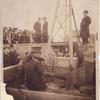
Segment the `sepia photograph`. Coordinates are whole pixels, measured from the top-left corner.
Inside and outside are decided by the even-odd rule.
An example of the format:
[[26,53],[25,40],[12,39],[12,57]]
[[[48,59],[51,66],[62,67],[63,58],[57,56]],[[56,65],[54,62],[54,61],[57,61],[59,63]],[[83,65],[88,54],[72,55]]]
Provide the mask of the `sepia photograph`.
[[1,28],[0,28],[2,35],[2,48],[3,46],[2,55],[2,63],[3,61],[2,68],[2,90],[3,100],[96,100],[96,59],[97,53],[98,29],[98,0],[2,0],[0,21]]

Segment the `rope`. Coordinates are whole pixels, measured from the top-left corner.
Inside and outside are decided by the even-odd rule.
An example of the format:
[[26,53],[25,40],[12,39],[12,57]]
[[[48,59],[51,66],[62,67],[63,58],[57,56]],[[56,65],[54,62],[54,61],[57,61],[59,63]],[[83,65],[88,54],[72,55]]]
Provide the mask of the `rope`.
[[[61,28],[61,26],[60,26],[57,31],[54,35],[52,39],[53,40],[57,34],[58,32]],[[62,24],[63,26],[65,22],[65,20],[67,20],[69,16],[67,16]]]
[[80,42],[80,40],[78,34],[78,30],[75,18],[75,16],[72,4],[71,2],[72,12],[73,18],[76,30],[77,38],[78,38],[78,42]]

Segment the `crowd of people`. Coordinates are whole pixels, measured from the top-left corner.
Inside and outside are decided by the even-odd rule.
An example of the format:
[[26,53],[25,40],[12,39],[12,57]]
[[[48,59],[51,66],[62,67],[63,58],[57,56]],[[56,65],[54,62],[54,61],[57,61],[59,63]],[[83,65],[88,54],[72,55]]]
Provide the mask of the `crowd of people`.
[[14,43],[12,44],[23,43],[29,43],[30,41],[30,35],[29,37],[30,31],[26,30],[21,30],[15,27],[4,27],[3,30],[3,43],[5,44],[9,44]]
[[[69,57],[69,52],[70,54],[69,50],[69,46],[55,46],[57,47],[53,47],[53,51],[55,52],[55,56],[58,57]],[[75,48],[76,45],[74,43],[73,50],[73,56],[76,57],[77,57],[76,50],[76,46]]]
[[3,30],[3,43],[6,44],[10,44],[13,43],[14,44],[27,43],[25,44],[30,43],[47,43],[48,41],[48,22],[46,17],[43,17],[43,24],[42,26],[41,19],[42,18],[38,18],[38,20],[34,23],[33,28],[33,30],[32,31],[28,30],[24,29],[26,30],[22,30],[16,27],[4,27]]
[[70,48],[61,46],[59,47],[54,48],[54,51],[57,57],[69,57],[69,49]]
[[[49,38],[48,31],[48,21],[46,17],[41,18],[43,19],[39,18],[38,18],[36,22],[35,22],[33,26],[33,30],[31,31],[26,29],[24,30],[20,30],[19,28],[13,27],[4,27],[3,30],[3,42],[4,44],[13,43],[13,44],[20,43],[47,43]],[[91,23],[91,19],[88,15],[88,11],[86,10],[83,12],[84,16],[80,24],[80,36],[82,39],[83,44],[87,44],[89,41],[90,36],[90,32],[89,27]]]
[[[19,83],[22,84],[21,81],[25,78],[24,82],[26,86],[28,89],[33,90],[39,91],[46,90],[47,86],[46,82],[44,81],[43,77],[46,76],[46,72],[45,74],[43,69],[42,71],[43,65],[42,61],[46,62],[45,61],[41,56],[40,54],[42,54],[37,50],[35,50],[30,53],[28,52],[26,53],[26,57],[20,62],[18,68],[19,66],[18,77]],[[46,17],[43,17],[43,24],[42,26],[41,19],[42,18],[37,18],[39,19],[35,22],[33,27],[35,32],[31,31],[32,34],[30,39],[30,31],[26,30],[20,30],[17,28],[9,28],[5,27],[3,30],[4,35],[4,43],[28,43],[33,40],[34,43],[47,43],[48,41],[48,22]],[[11,47],[4,48],[4,67],[17,64],[19,60],[18,61],[18,56],[16,50],[14,49],[12,44],[9,46]],[[91,20],[89,16],[88,15],[88,11],[84,11],[84,18],[82,20],[81,25],[81,29],[80,33],[82,40],[83,44],[87,44],[88,42],[88,38],[90,37],[89,28],[90,23],[91,25]],[[78,65],[79,67],[84,66],[86,66],[87,69],[85,70],[87,71],[86,76],[86,84],[89,85],[92,83],[87,80],[93,80],[93,76],[92,79],[91,79],[90,75],[88,78],[88,73],[90,72],[89,67],[90,69],[92,65],[94,69],[94,57],[92,62],[87,60],[85,61],[83,58],[83,54],[80,53],[78,48],[76,44],[74,47],[73,45],[73,50],[75,47],[74,54],[76,52],[78,57],[79,63],[81,63],[82,64]],[[61,57],[69,57],[69,47],[59,46],[54,48],[54,53],[55,51],[56,56]],[[89,55],[89,52],[88,53]]]
[[14,48],[13,44],[9,44],[11,45],[7,47],[4,47],[3,54],[3,61],[4,67],[13,66],[11,65],[16,65],[19,61],[18,55],[15,49]]

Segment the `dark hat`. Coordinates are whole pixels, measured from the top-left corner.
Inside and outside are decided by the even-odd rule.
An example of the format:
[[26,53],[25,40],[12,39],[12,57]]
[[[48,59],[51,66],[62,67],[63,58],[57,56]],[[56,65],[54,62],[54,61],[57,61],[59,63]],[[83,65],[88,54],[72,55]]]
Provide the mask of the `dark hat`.
[[27,34],[29,32],[25,29],[23,32],[23,34]]
[[19,29],[17,28],[13,28],[13,32],[17,31]]
[[43,19],[48,19],[45,17],[43,17]]
[[40,16],[38,19],[39,20],[41,20]]
[[14,45],[12,44],[10,44],[10,47],[14,47]]
[[12,29],[13,28],[9,27],[9,31],[12,31]]
[[87,9],[86,11],[85,9],[83,13],[88,13]]

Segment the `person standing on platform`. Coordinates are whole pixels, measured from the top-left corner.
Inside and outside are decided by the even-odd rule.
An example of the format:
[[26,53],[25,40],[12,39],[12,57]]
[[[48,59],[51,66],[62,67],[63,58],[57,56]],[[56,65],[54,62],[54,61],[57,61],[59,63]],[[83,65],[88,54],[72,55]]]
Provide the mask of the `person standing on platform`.
[[13,39],[12,40],[14,44],[17,44],[19,41],[18,28],[15,28],[13,31]]
[[48,22],[46,17],[43,17],[43,22],[42,35],[42,41],[45,43],[49,42],[48,41]]
[[83,12],[84,16],[81,22],[80,27],[80,35],[82,39],[83,43],[83,44],[87,44],[88,42],[88,38],[90,37],[90,33],[89,26],[91,23],[91,19],[88,15],[88,11],[86,10]]
[[41,43],[41,18],[38,18],[38,21],[35,22],[34,27],[35,32],[36,36],[35,41],[37,43]]
[[8,44],[7,37],[8,33],[8,29],[9,28],[5,27],[3,29],[3,42],[4,44]]

